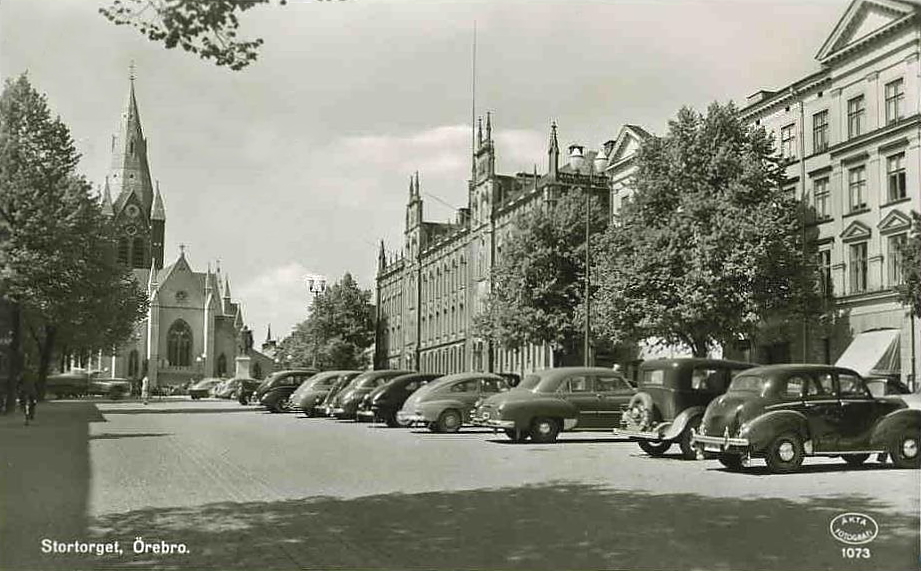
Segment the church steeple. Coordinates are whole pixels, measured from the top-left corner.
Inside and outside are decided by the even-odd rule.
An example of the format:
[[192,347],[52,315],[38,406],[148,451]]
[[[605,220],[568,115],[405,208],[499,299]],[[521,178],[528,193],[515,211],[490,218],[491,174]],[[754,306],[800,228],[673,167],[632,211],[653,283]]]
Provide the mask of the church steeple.
[[150,216],[154,198],[147,155],[147,144],[143,134],[135,90],[134,70],[132,66],[127,100],[122,112],[119,129],[112,140],[112,157],[110,179],[116,193],[115,212],[117,216],[130,201],[132,195],[136,197],[145,217]]
[[550,176],[555,178],[558,174],[559,162],[559,147],[557,135],[557,126],[555,120],[551,125],[551,129],[548,153],[549,162],[548,167],[548,171]]
[[106,216],[110,217],[114,216],[114,210],[108,178],[106,176],[101,204],[102,213]]

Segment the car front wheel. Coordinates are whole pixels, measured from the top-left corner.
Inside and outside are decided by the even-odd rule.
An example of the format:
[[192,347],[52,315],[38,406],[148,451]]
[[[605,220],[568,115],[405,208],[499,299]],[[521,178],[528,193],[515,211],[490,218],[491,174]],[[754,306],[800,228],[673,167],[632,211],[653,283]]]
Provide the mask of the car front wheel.
[[678,439],[683,459],[688,460],[696,460],[696,451],[691,442],[692,434],[699,429],[701,422],[701,417],[699,416],[690,421],[685,427]]
[[529,432],[525,430],[513,429],[504,429],[504,432],[508,438],[514,442],[518,443],[522,443],[526,441],[529,436]]
[[734,454],[719,454],[718,457],[719,461],[727,470],[735,472],[741,471],[742,467],[742,457]]
[[798,470],[802,463],[804,458],[804,451],[801,439],[797,434],[791,432],[783,434],[774,439],[768,447],[765,454],[765,460],[769,469],[775,473],[789,473]]
[[440,416],[436,424],[439,432],[450,433],[454,433],[458,432],[462,424],[462,419],[461,414],[456,410],[450,409],[443,412]]
[[919,435],[917,429],[905,429],[894,438],[890,447],[890,455],[895,466],[899,468],[907,468],[918,469],[921,465],[921,455],[919,455],[918,445]]
[[556,440],[560,430],[559,424],[557,420],[549,418],[536,418],[532,423],[530,433],[532,441],[536,443],[551,443]]
[[672,442],[656,442],[645,440],[638,440],[637,442],[640,448],[649,455],[655,457],[659,457],[665,454],[671,446]]

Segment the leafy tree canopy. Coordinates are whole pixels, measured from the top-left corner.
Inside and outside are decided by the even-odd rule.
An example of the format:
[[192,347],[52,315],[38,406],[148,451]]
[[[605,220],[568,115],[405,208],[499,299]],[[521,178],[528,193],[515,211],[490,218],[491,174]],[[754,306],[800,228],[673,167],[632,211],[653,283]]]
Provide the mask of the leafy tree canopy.
[[604,237],[605,254],[597,258],[599,326],[608,337],[617,340],[655,339],[665,343],[686,345],[698,356],[706,355],[713,344],[729,342],[750,334],[767,317],[800,313],[815,300],[815,274],[811,256],[804,252],[799,202],[784,189],[783,166],[774,151],[771,137],[762,129],[744,125],[735,106],[713,103],[705,116],[686,107],[680,111],[664,137],[648,139],[636,155],[637,169],[633,184],[633,193]]
[[[507,348],[514,349],[529,343],[550,343],[557,351],[571,356],[577,352],[584,329],[585,246],[586,193],[576,188],[549,203],[524,214],[517,220],[515,228],[504,243],[501,255],[491,270],[492,287],[483,311],[474,319],[474,333]],[[591,197],[590,205],[592,234],[602,233],[609,223],[606,210],[596,197]]]
[[[100,13],[116,25],[128,25],[134,27],[152,41],[162,42],[166,48],[171,49],[177,46],[206,60],[213,60],[216,66],[225,66],[233,70],[241,70],[257,59],[258,49],[264,42],[260,37],[252,40],[239,38],[239,15],[260,4],[267,3],[271,0],[114,0],[110,6],[100,8]],[[279,0],[279,4],[285,5],[287,0]]]
[[279,352],[291,366],[316,366],[324,370],[365,368],[368,364],[364,351],[371,346],[374,340],[374,314],[370,290],[361,290],[350,273],[346,273],[340,281],[332,285],[314,298],[308,318],[297,325],[292,333],[280,343]]

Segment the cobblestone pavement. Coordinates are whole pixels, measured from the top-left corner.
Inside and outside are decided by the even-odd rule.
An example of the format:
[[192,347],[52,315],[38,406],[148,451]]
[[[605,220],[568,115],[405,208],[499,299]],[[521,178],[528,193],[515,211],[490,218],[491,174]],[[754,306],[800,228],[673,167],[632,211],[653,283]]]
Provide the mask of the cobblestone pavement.
[[[19,415],[0,417],[0,569],[591,569],[917,569],[919,565],[919,471],[898,470],[872,462],[856,470],[835,459],[808,459],[802,473],[781,476],[769,474],[757,463],[745,473],[728,473],[715,461],[686,462],[673,457],[650,459],[633,444],[602,433],[565,433],[558,444],[513,444],[488,430],[468,429],[454,435],[269,413],[228,401],[193,401],[170,398],[148,404],[97,400],[42,403],[35,425],[24,428]],[[829,534],[830,519],[843,512],[860,512],[875,518],[881,530],[867,553],[847,552]],[[42,541],[119,543],[120,554],[42,554]],[[173,544],[172,553],[133,553],[132,544],[140,536],[147,544]]]

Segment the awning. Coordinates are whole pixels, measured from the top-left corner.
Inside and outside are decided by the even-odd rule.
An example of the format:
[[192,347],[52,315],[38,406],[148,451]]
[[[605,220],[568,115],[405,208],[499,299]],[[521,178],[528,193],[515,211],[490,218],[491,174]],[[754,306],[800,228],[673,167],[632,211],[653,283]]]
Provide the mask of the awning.
[[850,368],[865,377],[869,376],[900,375],[901,371],[900,354],[900,331],[896,329],[877,329],[863,332],[857,335],[835,364],[836,366]]

